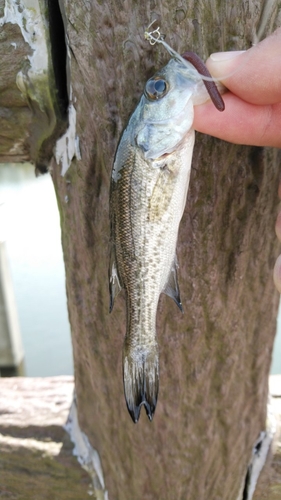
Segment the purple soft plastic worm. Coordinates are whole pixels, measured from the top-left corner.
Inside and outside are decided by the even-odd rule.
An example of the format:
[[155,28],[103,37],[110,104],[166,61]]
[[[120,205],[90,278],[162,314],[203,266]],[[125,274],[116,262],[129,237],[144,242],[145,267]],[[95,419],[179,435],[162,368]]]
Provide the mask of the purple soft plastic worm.
[[[186,60],[189,62],[196,68],[200,75],[208,77],[208,78],[212,78],[207,68],[203,62],[198,55],[190,51],[188,51],[181,55]],[[218,90],[214,81],[207,81],[203,79],[203,82],[209,94],[212,101],[216,107],[220,111],[224,111],[225,105],[223,100]]]

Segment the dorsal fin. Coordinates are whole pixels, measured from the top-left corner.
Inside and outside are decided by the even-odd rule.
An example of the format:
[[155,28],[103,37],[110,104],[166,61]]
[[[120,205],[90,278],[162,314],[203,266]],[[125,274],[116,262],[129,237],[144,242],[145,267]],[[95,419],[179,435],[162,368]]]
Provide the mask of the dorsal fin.
[[180,294],[177,274],[178,264],[176,255],[175,255],[173,263],[171,267],[171,268],[168,280],[162,292],[172,298],[179,308],[181,312],[183,312],[182,303],[180,298]]

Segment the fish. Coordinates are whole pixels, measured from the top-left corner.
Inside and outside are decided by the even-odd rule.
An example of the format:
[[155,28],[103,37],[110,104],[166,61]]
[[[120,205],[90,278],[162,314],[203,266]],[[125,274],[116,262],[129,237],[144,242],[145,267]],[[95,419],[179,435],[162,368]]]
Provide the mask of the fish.
[[190,63],[174,57],[147,82],[143,94],[122,135],[115,154],[110,183],[110,256],[109,275],[110,311],[112,311],[116,297],[121,290],[125,291],[126,313],[126,331],[123,348],[123,374],[124,392],[128,411],[134,423],[138,422],[142,405],[148,417],[152,421],[157,403],[159,387],[159,350],[156,331],[156,317],[160,293],[165,293],[174,300],[180,311],[183,310],[178,282],[178,264],[176,252],[179,225],[184,211],[188,190],[195,133],[192,127],[194,114],[194,106],[204,102],[210,98],[199,74]]

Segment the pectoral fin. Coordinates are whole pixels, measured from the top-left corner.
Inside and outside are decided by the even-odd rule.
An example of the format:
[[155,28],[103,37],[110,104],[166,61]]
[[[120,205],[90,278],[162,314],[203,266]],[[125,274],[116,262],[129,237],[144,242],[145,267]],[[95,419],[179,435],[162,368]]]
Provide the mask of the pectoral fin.
[[171,267],[170,274],[167,282],[163,291],[163,293],[164,293],[172,298],[179,308],[181,312],[183,312],[182,303],[181,304],[180,294],[177,275],[177,271],[178,265],[176,255],[173,262],[173,263]]
[[112,249],[111,254],[109,273],[109,285],[110,299],[109,312],[111,313],[113,309],[115,297],[116,297],[122,288],[119,280],[116,263],[115,257],[115,253]]

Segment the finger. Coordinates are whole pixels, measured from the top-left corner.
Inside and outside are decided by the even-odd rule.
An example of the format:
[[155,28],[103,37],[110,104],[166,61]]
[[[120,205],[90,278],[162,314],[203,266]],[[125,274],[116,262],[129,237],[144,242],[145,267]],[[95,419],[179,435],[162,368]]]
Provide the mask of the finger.
[[194,107],[194,120],[193,125],[194,129],[200,132],[208,134],[232,143],[247,145],[281,147],[281,103],[272,105],[262,106],[258,106],[243,101],[231,93],[224,94],[225,110],[223,113],[219,113],[215,108],[212,103],[208,102],[202,105]]
[[241,52],[228,52],[212,54],[207,61],[206,64],[212,76],[217,78],[224,83],[227,88],[233,93],[249,103],[263,105],[281,102],[281,27],[269,37],[247,51]]

